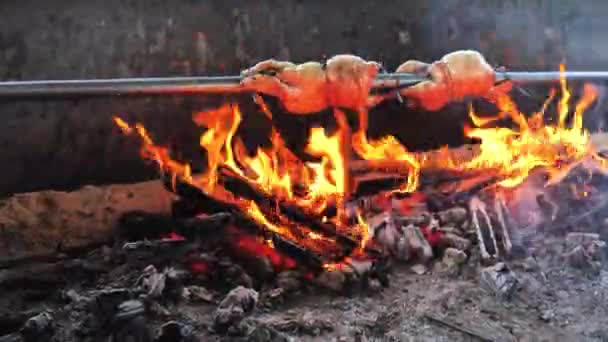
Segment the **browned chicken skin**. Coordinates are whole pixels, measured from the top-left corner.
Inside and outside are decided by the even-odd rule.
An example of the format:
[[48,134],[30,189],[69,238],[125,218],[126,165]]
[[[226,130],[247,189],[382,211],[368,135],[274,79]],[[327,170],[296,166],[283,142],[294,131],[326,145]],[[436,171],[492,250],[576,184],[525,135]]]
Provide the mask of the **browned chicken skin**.
[[245,78],[242,84],[246,87],[259,92],[278,97],[289,112],[295,114],[307,114],[321,111],[330,107],[345,108],[355,110],[366,107],[370,90],[380,67],[378,63],[366,61],[356,56],[350,55],[337,55],[328,60],[325,66],[317,62],[309,62],[297,65],[292,63],[273,60],[262,61],[244,72]]
[[[309,62],[297,65],[290,62],[271,60],[261,62],[244,72],[246,77],[242,84],[248,89],[278,97],[289,112],[302,115],[320,111],[330,107],[346,108],[358,111],[378,102],[368,95],[380,67],[378,63],[366,61],[354,55],[338,55],[328,60],[325,67],[317,62]],[[442,59],[431,64],[413,60],[408,61],[399,66],[395,72],[413,73],[430,77],[428,80],[400,91],[401,95],[417,101],[420,106],[428,110],[437,110],[449,103],[461,100],[465,97],[491,97],[498,93],[507,92],[511,85],[507,83],[495,88],[495,72],[478,51],[464,50],[445,55]]]
[[479,52],[468,50],[463,51],[457,51],[446,55],[439,61],[429,64],[413,60],[405,62],[397,68],[396,73],[411,73],[428,76],[429,80],[401,90],[401,95],[417,101],[420,106],[428,110],[438,110],[451,102],[460,101],[466,97],[492,97],[500,93],[504,93],[510,90],[511,84],[507,83],[495,87],[495,71],[485,60]]

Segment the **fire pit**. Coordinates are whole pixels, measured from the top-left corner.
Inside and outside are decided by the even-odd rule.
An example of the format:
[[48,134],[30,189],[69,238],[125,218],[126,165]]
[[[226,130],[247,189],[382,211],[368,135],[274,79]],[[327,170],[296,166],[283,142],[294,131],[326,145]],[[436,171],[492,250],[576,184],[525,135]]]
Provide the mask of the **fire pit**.
[[[582,115],[598,95],[593,87],[585,86],[582,97],[572,109],[565,79],[537,113],[523,114],[508,96],[497,97],[498,117],[480,116],[471,105],[470,116],[474,125],[466,133],[480,144],[420,153],[410,152],[392,136],[371,140],[364,130],[353,133],[353,157],[344,159],[340,128],[334,134],[320,126],[310,131],[305,160],[289,149],[278,131],[271,132],[272,147],[249,152],[237,132],[244,113],[234,102],[193,116],[194,123],[203,128],[199,143],[206,157],[206,165],[194,165],[175,157],[180,152],[156,144],[144,125],[113,118],[122,133],[142,139],[141,157],[154,162],[160,173],[161,181],[103,188],[88,187],[73,193],[47,192],[16,195],[1,205],[0,216],[3,222],[0,244],[6,252],[0,263],[0,290],[9,295],[1,300],[8,311],[0,313],[0,341],[84,340],[141,341],[172,341],[238,339],[261,341],[288,340],[361,340],[388,336],[395,340],[415,336],[435,338],[437,329],[450,339],[515,340],[530,336],[560,338],[604,338],[608,333],[600,322],[585,324],[584,317],[605,314],[608,309],[600,304],[608,293],[608,274],[604,269],[607,209],[606,184],[607,160],[602,156],[604,135],[591,135],[582,127]],[[274,115],[259,95],[255,102],[269,118]],[[41,223],[52,229],[34,238]],[[508,127],[499,124],[507,119],[515,125]],[[575,298],[577,292],[586,292],[585,298]],[[37,251],[24,256],[24,249]]]

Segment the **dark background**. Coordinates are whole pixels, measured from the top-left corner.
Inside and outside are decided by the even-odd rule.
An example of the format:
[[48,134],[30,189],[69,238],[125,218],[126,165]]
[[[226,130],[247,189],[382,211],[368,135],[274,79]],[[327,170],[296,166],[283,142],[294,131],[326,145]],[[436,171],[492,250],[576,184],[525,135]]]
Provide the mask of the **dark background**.
[[[407,59],[432,61],[453,50],[468,48],[480,50],[492,64],[527,70],[554,70],[564,60],[570,69],[606,69],[608,53],[607,23],[608,3],[601,0],[468,0],[353,1],[287,0],[114,0],[96,1],[74,0],[2,0],[0,4],[0,80],[58,79],[75,78],[233,74],[260,60],[272,57],[296,61],[319,60],[338,53],[351,53],[382,62],[391,70]],[[199,130],[189,120],[193,112],[215,106],[228,99],[219,96],[200,98],[107,98],[38,102],[1,102],[0,109],[3,124],[0,128],[0,195],[40,189],[71,189],[86,184],[101,184],[136,181],[154,177],[155,169],[138,159],[138,139],[122,137],[111,123],[111,115],[118,114],[129,121],[142,121],[158,142],[177,144],[188,158],[196,156]],[[412,149],[426,149],[448,144],[463,144],[462,127],[466,119],[465,105],[454,105],[436,114],[410,110],[397,103],[385,103],[371,113],[371,135],[394,133]],[[250,145],[262,142],[270,127],[247,96],[233,99],[242,103],[248,116],[242,130]],[[306,133],[303,125],[326,121],[323,115],[293,120],[277,112],[280,129],[293,146],[299,146]],[[527,89],[531,96],[515,94],[526,109],[532,109],[544,96],[545,89]],[[600,128],[604,125],[601,91],[600,103],[589,118],[589,127]]]

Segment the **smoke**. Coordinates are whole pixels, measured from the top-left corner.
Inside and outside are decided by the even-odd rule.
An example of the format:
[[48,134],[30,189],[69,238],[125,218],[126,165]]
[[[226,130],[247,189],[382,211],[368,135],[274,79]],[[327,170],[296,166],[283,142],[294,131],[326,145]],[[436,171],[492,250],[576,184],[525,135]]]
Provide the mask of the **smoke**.
[[506,66],[511,69],[526,69],[555,70],[561,62],[566,62],[571,67],[596,67],[605,66],[608,59],[608,37],[605,33],[608,29],[604,19],[608,12],[608,2],[597,0],[577,1],[573,0],[561,1],[547,0],[533,1],[511,0],[498,1],[462,0],[442,1],[436,0],[431,2],[429,14],[420,23],[423,28],[424,43],[428,45],[428,50],[435,57],[457,49],[478,49],[485,55],[491,64]]

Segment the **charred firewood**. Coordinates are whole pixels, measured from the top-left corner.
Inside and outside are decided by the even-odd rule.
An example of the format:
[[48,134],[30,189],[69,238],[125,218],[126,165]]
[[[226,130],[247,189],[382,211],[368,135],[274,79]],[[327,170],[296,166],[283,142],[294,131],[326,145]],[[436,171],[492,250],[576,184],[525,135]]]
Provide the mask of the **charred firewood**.
[[515,228],[513,220],[506,206],[505,200],[502,193],[498,193],[495,198],[494,209],[500,229],[498,230],[497,235],[500,237],[501,245],[503,248],[502,252],[506,255],[510,255],[513,248],[511,240],[511,230]]
[[[178,179],[174,184],[173,189],[178,196],[182,197],[182,200],[195,202],[201,199],[205,204],[214,201],[218,203],[211,209],[215,210],[221,208],[223,212],[230,213],[235,226],[266,237],[272,241],[274,246],[291,257],[295,259],[300,263],[309,267],[313,270],[317,270],[321,269],[323,263],[320,256],[293,243],[287,240],[278,234],[271,232],[242,213],[241,209],[235,205],[217,200],[211,198],[200,189],[192,185]],[[209,212],[206,207],[204,212]]]
[[469,209],[471,213],[472,222],[476,230],[481,253],[482,259],[485,261],[497,260],[499,256],[499,252],[491,219],[486,209],[486,205],[477,197],[473,197],[469,203]]
[[[455,201],[460,200],[464,197],[468,197],[491,184],[495,183],[499,176],[497,170],[487,169],[464,170],[444,168],[425,168],[421,171],[419,181],[421,189],[440,189],[444,192],[450,192],[455,196],[450,200]],[[351,175],[356,185],[354,189],[356,196],[364,196],[383,191],[399,189],[407,180],[408,175],[412,171],[410,165],[404,161],[384,160],[369,161],[363,160],[350,162]]]
[[224,229],[229,226],[234,224],[235,220],[235,216],[226,212],[222,212],[206,216],[199,216],[178,220],[177,221],[175,232],[178,234],[187,238],[206,237]]
[[137,210],[136,211],[128,212],[121,216],[119,222],[119,232],[118,236],[121,240],[132,241],[137,241],[145,239],[159,239],[164,235],[171,233],[173,226],[172,218],[166,214],[151,213],[143,211]]
[[384,191],[388,191],[398,189],[407,181],[407,178],[402,175],[384,174],[378,174],[373,173],[365,175],[353,177],[355,184],[352,197],[356,198],[373,195]]
[[[458,165],[471,160],[479,154],[479,145],[468,144],[459,147],[414,153],[416,159],[424,165],[424,169],[436,174],[440,178],[449,178],[449,174],[461,173],[459,174],[470,172],[466,171],[454,170],[454,173],[450,170],[446,168],[446,161],[451,160],[453,164]],[[411,165],[405,161],[386,159],[388,160],[358,160],[350,162],[350,171],[353,176],[370,173],[370,172],[391,173],[405,175],[411,170]]]
[[320,217],[316,217],[311,213],[306,212],[295,205],[291,204],[285,202],[264,194],[262,190],[258,189],[237,175],[225,169],[222,169],[220,181],[226,189],[237,195],[254,201],[263,211],[274,210],[278,209],[280,213],[286,216],[290,219],[311,229],[317,232],[336,239],[344,248],[348,249],[344,255],[348,255],[358,245],[357,241],[347,236],[340,234],[334,225],[322,222]]
[[[337,229],[335,225],[322,222],[322,218],[310,213],[295,205],[277,199],[265,194],[265,192],[257,188],[238,175],[225,168],[221,168],[219,182],[228,190],[238,196],[254,201],[262,212],[268,217],[275,217],[279,214],[284,216],[294,223],[305,227],[328,238],[335,239],[341,252],[332,257],[333,261],[339,260],[349,255],[358,247],[359,243],[355,239],[341,233]],[[209,197],[201,190],[178,179],[173,181],[175,192],[180,196],[194,200],[201,198],[205,201],[209,201]],[[234,205],[217,201],[221,203],[217,206],[228,210],[235,216],[238,212],[243,217],[241,209]],[[371,247],[366,247],[366,252],[372,255],[380,255],[379,251]],[[279,244],[288,245],[295,245],[292,243],[283,243],[284,238],[279,238]],[[273,241],[279,234],[273,234]]]
[[354,177],[370,174],[401,175],[401,176],[406,175],[411,171],[411,167],[407,162],[396,160],[357,160],[351,162],[349,166],[351,174]]
[[154,264],[165,265],[172,264],[176,261],[180,261],[184,260],[186,256],[200,249],[200,243],[186,240],[170,239],[162,239],[158,240],[144,240],[125,243],[122,250],[126,260],[131,266],[138,267],[143,267],[151,263]]
[[495,198],[495,204],[494,208],[498,225],[500,227],[498,235],[499,235],[502,248],[505,256],[514,257],[523,257],[526,253],[522,239],[518,238],[519,230],[517,225],[506,204],[504,197],[500,192]]

